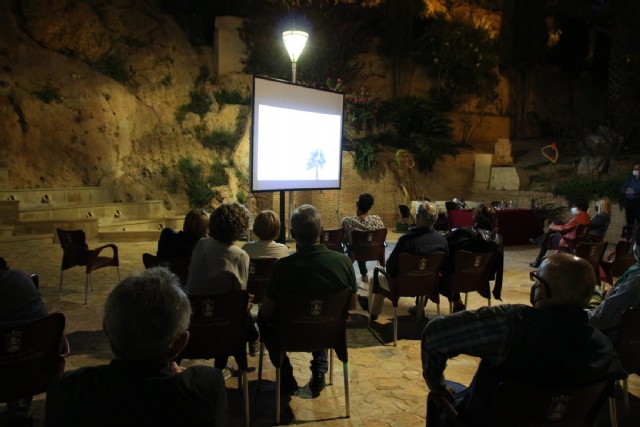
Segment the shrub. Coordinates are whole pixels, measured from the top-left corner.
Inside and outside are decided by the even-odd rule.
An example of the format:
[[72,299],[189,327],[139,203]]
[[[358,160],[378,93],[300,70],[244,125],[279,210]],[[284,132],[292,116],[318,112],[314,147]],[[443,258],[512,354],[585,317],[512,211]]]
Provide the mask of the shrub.
[[34,95],[43,102],[47,104],[54,102],[62,102],[59,93],[59,89],[53,86],[50,81],[45,83],[39,89],[33,92]]
[[354,141],[354,166],[357,171],[362,174],[362,173],[369,172],[377,162],[377,151],[375,142],[373,137],[365,137],[355,140]]
[[186,186],[186,192],[191,207],[203,207],[209,205],[211,199],[215,196],[215,192],[209,187],[207,181],[204,176],[202,164],[195,164],[190,157],[181,157],[178,162],[178,169],[182,175]]
[[218,161],[217,161],[212,164],[211,169],[211,174],[209,177],[208,182],[213,186],[218,186],[227,185],[229,181],[224,164]]
[[596,200],[606,196],[613,202],[617,201],[622,202],[624,198],[620,191],[620,187],[627,175],[617,175],[596,177],[592,176],[588,177],[578,176],[573,173],[569,179],[559,182],[553,187],[552,191],[555,195],[564,197],[570,203],[578,199],[591,200]]
[[243,96],[239,90],[230,90],[223,88],[214,93],[215,98],[220,107],[229,104],[250,105],[250,98]]

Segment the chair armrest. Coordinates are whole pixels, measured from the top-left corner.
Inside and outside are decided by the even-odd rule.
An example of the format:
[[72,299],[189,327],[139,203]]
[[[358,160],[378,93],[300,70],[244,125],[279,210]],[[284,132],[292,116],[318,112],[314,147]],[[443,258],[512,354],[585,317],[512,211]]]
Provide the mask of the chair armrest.
[[88,255],[91,260],[95,260],[104,249],[111,248],[113,251],[113,258],[117,260],[118,260],[118,249],[116,245],[114,244],[108,244],[101,246],[94,249],[88,250]]
[[429,392],[428,398],[432,400],[441,410],[447,413],[447,420],[449,424],[455,427],[466,427],[459,418],[459,413],[451,402],[442,395],[434,392]]
[[60,341],[60,355],[63,359],[64,358],[68,357],[71,353],[70,346],[67,338],[66,335],[62,335],[62,337]]
[[[608,255],[606,259],[606,262],[613,262],[615,259],[616,254],[615,250],[608,254]],[[603,261],[605,261],[604,259]]]

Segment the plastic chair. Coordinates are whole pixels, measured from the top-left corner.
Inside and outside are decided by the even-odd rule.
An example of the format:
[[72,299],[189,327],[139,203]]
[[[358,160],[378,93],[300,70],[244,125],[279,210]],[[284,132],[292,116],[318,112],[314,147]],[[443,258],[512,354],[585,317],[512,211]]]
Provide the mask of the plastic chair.
[[180,282],[183,287],[186,285],[188,279],[189,267],[191,261],[191,257],[167,258],[169,259],[159,257],[148,253],[143,253],[142,258],[145,268],[151,268],[160,266],[168,268],[172,272],[178,277]]
[[381,266],[385,266],[385,241],[388,229],[384,228],[383,229],[362,231],[358,230],[352,231],[352,242],[349,248],[349,256],[352,262],[359,261],[377,261]]
[[[399,274],[395,277],[389,276],[384,269],[378,267],[374,268],[373,284],[369,293],[369,301],[372,301],[373,294],[381,294],[392,302],[394,309],[394,346],[397,346],[397,331],[398,327],[397,316],[397,305],[400,297],[419,297],[416,323],[419,323],[423,316],[424,304],[423,298],[428,298],[437,305],[437,311],[440,316],[439,298],[440,268],[446,257],[446,253],[439,253],[427,255],[415,255],[404,253],[399,255],[398,261],[399,267]],[[389,285],[388,291],[379,285],[379,277],[380,273],[385,276]],[[371,327],[371,318],[369,316],[368,327]]]
[[[629,308],[623,314],[620,323],[620,340],[616,348],[620,360],[625,371],[629,374],[633,374],[640,375],[640,308]],[[629,413],[629,403],[628,378],[622,379],[623,387],[623,402],[626,415]]]
[[[343,371],[345,394],[346,418],[350,416],[348,365],[348,354],[346,338],[346,320],[348,316],[348,310],[352,297],[352,291],[347,288],[337,293],[322,296],[286,293],[280,294],[277,299],[278,315],[279,320],[277,330],[278,340],[274,342],[269,356],[276,369],[276,424],[280,423],[280,367],[287,352],[306,352],[329,349],[329,385],[333,385],[333,352],[334,350],[339,360],[343,362]],[[262,347],[260,360],[262,360]]]
[[600,266],[601,268],[599,272],[600,280],[613,285],[614,283],[614,277],[621,277],[627,269],[636,263],[632,253],[632,243],[626,240],[620,240],[616,245],[615,250],[609,254],[606,260],[602,260]]
[[32,321],[23,325],[6,328],[0,328],[0,335],[3,339],[3,343],[0,348],[0,403],[25,398],[45,392],[51,378],[57,374],[63,372],[65,363],[64,357],[68,354],[68,349],[64,354],[60,354],[60,343],[64,341],[63,334],[65,323],[65,316],[60,313],[53,313],[43,318]]
[[179,360],[184,359],[207,359],[234,356],[240,372],[239,385],[243,391],[246,426],[250,426],[249,409],[248,380],[247,375],[248,366],[246,350],[248,293],[244,290],[233,291],[233,292],[209,296],[189,296],[192,312],[189,329],[190,337],[186,347],[179,355]]
[[[590,385],[575,387],[565,387],[529,384],[515,381],[506,381],[499,384],[495,393],[491,426],[504,427],[534,426],[539,427],[592,426],[599,410],[606,399],[612,381],[606,380]],[[453,426],[465,427],[453,405],[440,395],[429,393],[429,400],[448,413],[448,420]],[[617,419],[614,406],[611,416],[611,426],[617,426]]]
[[549,241],[548,249],[553,250],[561,251],[570,253],[575,254],[575,250],[578,244],[582,242],[589,242],[590,225],[577,225],[575,231],[575,238],[569,238],[564,235],[559,234],[561,233],[556,233],[556,235],[561,237],[561,240],[565,241],[566,246],[561,246],[558,244],[554,244],[554,238],[552,237]]
[[[465,293],[465,306],[467,306],[468,300],[468,293],[475,291],[488,300],[488,306],[491,306],[491,296],[489,280],[490,272],[496,253],[495,251],[481,253],[459,250],[455,252],[454,265],[454,271],[448,277],[448,290],[450,295],[457,292],[461,293]],[[453,313],[453,302],[450,300],[450,313]]]
[[[83,230],[65,230],[58,228],[56,229],[63,251],[59,288],[59,298],[61,294],[64,270],[77,266],[86,266],[85,293],[85,297],[84,304],[87,304],[89,286],[93,289],[92,284],[91,273],[96,270],[106,267],[112,266],[116,267],[118,276],[118,281],[120,281],[118,250],[116,244],[107,244],[94,249],[89,249],[86,243],[86,237]],[[111,248],[114,256],[110,257],[101,255],[102,250]]]
[[599,270],[600,272],[600,265],[602,261],[608,242],[592,243],[586,242],[582,242],[577,245],[575,252],[575,255],[588,261],[593,268],[599,285],[601,285]]
[[344,229],[340,228],[336,229],[323,229],[320,236],[320,243],[324,244],[329,249],[340,253],[344,253],[344,247],[343,243],[344,235]]
[[411,219],[412,224],[415,225],[415,219],[411,213],[410,208],[406,205],[398,205],[398,208],[400,212],[402,219],[403,223],[406,224],[408,219]]

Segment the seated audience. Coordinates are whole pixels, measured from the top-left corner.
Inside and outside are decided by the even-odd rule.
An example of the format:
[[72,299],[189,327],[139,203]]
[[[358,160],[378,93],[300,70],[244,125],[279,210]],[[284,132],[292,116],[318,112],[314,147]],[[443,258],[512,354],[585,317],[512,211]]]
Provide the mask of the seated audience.
[[588,205],[586,201],[582,200],[576,200],[571,207],[572,218],[565,223],[557,224],[552,224],[544,235],[538,239],[532,239],[532,243],[540,244],[540,251],[535,261],[529,264],[531,268],[538,268],[547,252],[550,241],[552,241],[560,247],[566,247],[566,243],[564,239],[576,239],[576,230],[578,225],[589,225],[591,220],[588,212]]
[[[433,203],[429,202],[422,202],[418,207],[416,211],[416,226],[411,232],[400,237],[397,243],[386,262],[386,272],[392,277],[396,277],[399,273],[398,258],[400,254],[407,253],[417,255],[427,255],[433,253],[448,253],[448,243],[446,238],[434,230],[433,226],[438,216],[437,206]],[[381,312],[385,298],[379,294],[375,294],[371,305],[370,314],[371,318],[375,320]],[[378,277],[380,286],[388,290],[389,286],[386,277],[381,274]],[[368,298],[359,295],[358,300],[365,311],[368,306]]]
[[245,244],[242,249],[249,254],[250,259],[265,258],[281,258],[289,255],[289,250],[286,245],[273,241],[279,236],[280,230],[280,222],[275,212],[268,210],[264,210],[257,215],[254,221],[253,227],[253,231],[259,239],[259,240]]
[[[8,328],[18,326],[46,316],[48,313],[42,299],[31,278],[21,271],[10,269],[4,259],[0,257],[0,328]],[[33,397],[29,396],[19,400],[6,402],[6,410],[0,412],[0,425],[25,426],[32,424],[32,417],[29,413]]]
[[634,307],[640,307],[640,226],[636,225],[633,230],[633,255],[637,262],[632,266],[623,274],[595,308],[587,310],[590,324],[596,328],[604,332],[610,339],[614,345],[618,343],[620,336],[619,326],[622,315],[625,310]]
[[[535,282],[531,289],[531,307],[523,305],[502,305],[482,308],[435,319],[428,323],[422,334],[422,357],[423,375],[429,389],[454,403],[465,426],[490,426],[494,393],[500,381],[513,380],[542,385],[571,386],[588,385],[599,381],[621,379],[626,375],[609,340],[599,331],[588,324],[588,318],[584,310],[595,287],[596,281],[593,269],[587,261],[565,253],[558,253],[545,259],[538,272],[532,272],[531,277]],[[451,387],[456,384],[445,380],[444,375],[447,359],[463,354],[481,358],[480,364],[470,386],[454,394]],[[426,423],[430,426],[444,425],[445,414],[429,398]]]
[[603,239],[609,226],[611,219],[611,206],[610,199],[606,197],[598,200],[595,205],[595,210],[596,214],[590,221],[590,227],[589,231],[590,237],[593,237]]
[[[291,217],[291,227],[292,235],[296,241],[296,252],[277,261],[272,269],[258,317],[258,322],[263,340],[268,350],[272,352],[273,344],[277,338],[277,304],[279,294],[287,292],[316,295],[324,295],[338,292],[346,288],[356,292],[356,280],[352,265],[347,257],[329,249],[319,241],[322,227],[320,213],[316,208],[310,205],[302,205],[295,210]],[[328,369],[328,353],[326,349],[312,352],[310,389],[314,395],[318,395],[325,387],[325,374]],[[293,394],[298,388],[289,359],[285,356],[281,368],[281,392],[285,394]]]
[[217,368],[198,366],[184,369],[171,362],[187,344],[189,337],[188,329],[191,311],[189,300],[180,287],[177,277],[164,268],[152,268],[126,278],[109,295],[105,304],[103,326],[116,358],[108,365],[83,368],[61,374],[53,379],[47,393],[45,426],[86,426],[91,425],[118,426],[227,425],[227,411],[226,390],[222,374]]
[[[443,272],[444,276],[451,274],[455,269],[455,253],[459,250],[474,252],[487,252],[496,251],[496,256],[490,269],[489,279],[494,281],[494,287],[492,293],[495,299],[501,300],[501,294],[503,279],[504,255],[504,248],[502,238],[496,231],[497,223],[497,214],[495,208],[490,205],[478,204],[475,208],[473,214],[473,226],[454,229],[447,237],[449,248],[449,255],[444,263]],[[442,283],[442,293],[452,299],[454,312],[464,310],[465,308],[458,293],[449,294],[446,277],[444,277]]]
[[186,287],[187,293],[191,295],[212,295],[224,293],[240,289],[246,289],[250,259],[248,254],[234,244],[247,230],[249,223],[249,212],[244,206],[237,203],[224,203],[214,210],[209,219],[209,233],[210,237],[201,239],[197,243],[192,255]]
[[[344,239],[347,245],[347,251],[349,251],[349,246],[352,242],[351,232],[355,230],[364,231],[381,229],[385,227],[380,217],[376,215],[369,215],[368,213],[374,203],[374,199],[372,195],[368,193],[361,193],[356,204],[356,215],[343,218],[341,227],[345,230]],[[357,263],[361,277],[362,282],[368,283],[368,277],[366,263],[365,261],[358,261]]]
[[173,229],[169,227],[163,229],[158,242],[157,256],[164,259],[179,258],[189,258],[191,255],[195,246],[200,239],[207,236],[208,217],[206,213],[199,209],[194,209],[187,213],[184,220],[182,231],[177,232]]
[[[209,219],[209,233],[211,237],[200,239],[193,252],[189,269],[189,275],[186,286],[186,292],[190,295],[216,295],[247,288],[250,259],[248,253],[234,245],[235,241],[245,234],[249,224],[249,212],[243,205],[236,203],[224,203],[214,210]],[[247,312],[247,336],[249,341],[255,349],[259,336],[249,312],[252,305],[251,300]],[[227,358],[215,358],[214,366],[220,369],[226,368]]]

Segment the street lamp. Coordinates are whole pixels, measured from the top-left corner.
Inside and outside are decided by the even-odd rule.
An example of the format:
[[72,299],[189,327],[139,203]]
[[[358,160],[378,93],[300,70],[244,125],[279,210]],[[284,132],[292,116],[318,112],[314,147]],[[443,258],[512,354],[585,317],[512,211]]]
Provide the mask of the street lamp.
[[291,81],[296,84],[296,65],[297,61],[305,46],[308,39],[308,33],[301,31],[291,30],[289,31],[285,31],[281,34],[286,48],[291,60],[292,64],[292,77]]
[[[291,80],[295,85],[296,81],[296,63],[305,46],[308,39],[308,33],[302,31],[291,30],[282,32],[282,37],[286,48],[291,60],[292,66],[292,76]],[[285,198],[284,191],[280,191],[279,203],[280,209],[280,224],[281,222],[280,235],[278,241],[284,244],[286,240],[285,235],[286,231],[285,222]],[[289,212],[293,213],[293,191],[289,191]]]

